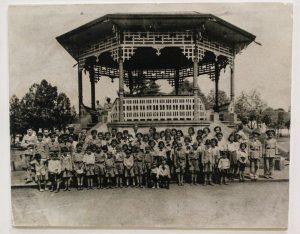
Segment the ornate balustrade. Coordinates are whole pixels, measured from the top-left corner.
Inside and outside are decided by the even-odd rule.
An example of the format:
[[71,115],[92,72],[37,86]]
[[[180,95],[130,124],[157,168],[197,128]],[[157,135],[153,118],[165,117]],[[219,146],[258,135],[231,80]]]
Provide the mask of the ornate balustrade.
[[[123,101],[123,108],[124,120],[125,122],[132,121],[161,121],[184,120],[194,120],[194,103],[195,99],[194,96],[150,96],[148,97],[125,97]],[[118,122],[120,118],[119,114],[120,100],[117,98],[114,103],[111,113],[111,122]],[[198,106],[200,120],[206,120],[206,112],[205,107],[201,99],[197,98],[196,102]]]

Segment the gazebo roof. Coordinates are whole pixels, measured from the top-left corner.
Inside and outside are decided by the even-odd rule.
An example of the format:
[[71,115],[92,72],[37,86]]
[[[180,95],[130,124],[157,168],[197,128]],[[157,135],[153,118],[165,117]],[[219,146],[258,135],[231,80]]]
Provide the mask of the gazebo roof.
[[79,47],[93,41],[101,39],[113,33],[113,28],[114,26],[122,30],[133,31],[152,31],[156,32],[175,31],[193,31],[204,30],[206,35],[211,36],[231,45],[242,45],[244,46],[249,44],[255,40],[255,36],[252,34],[214,15],[210,14],[204,14],[196,12],[177,12],[175,13],[122,13],[108,14],[94,20],[62,35],[56,38],[61,45],[65,48],[72,46]]

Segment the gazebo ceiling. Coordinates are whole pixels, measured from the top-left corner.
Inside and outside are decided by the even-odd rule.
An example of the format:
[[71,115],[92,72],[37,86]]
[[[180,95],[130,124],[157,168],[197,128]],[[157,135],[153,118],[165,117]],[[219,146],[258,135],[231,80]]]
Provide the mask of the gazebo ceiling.
[[252,34],[225,21],[211,14],[204,14],[196,12],[186,12],[182,13],[130,13],[108,14],[81,26],[56,38],[58,41],[64,48],[72,46],[79,47],[90,42],[102,39],[109,35],[113,34],[114,26],[125,31],[152,31],[156,32],[175,31],[200,31],[209,37],[211,36],[231,45],[248,44],[255,40],[255,36]]

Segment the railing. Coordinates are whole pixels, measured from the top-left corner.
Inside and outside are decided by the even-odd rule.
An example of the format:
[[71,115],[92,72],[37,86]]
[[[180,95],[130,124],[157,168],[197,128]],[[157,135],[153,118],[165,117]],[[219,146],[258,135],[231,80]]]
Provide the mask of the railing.
[[[152,96],[150,97],[125,97],[123,100],[123,107],[124,121],[159,121],[182,120],[194,120],[194,96]],[[111,113],[111,122],[119,122],[119,99],[117,98],[114,103]],[[201,99],[198,97],[196,102],[198,106],[199,116],[200,120],[206,120],[206,112],[205,107]]]

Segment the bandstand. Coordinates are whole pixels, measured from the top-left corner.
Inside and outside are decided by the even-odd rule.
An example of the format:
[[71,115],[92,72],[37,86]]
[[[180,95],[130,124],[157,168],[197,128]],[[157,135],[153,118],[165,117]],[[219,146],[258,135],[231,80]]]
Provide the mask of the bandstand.
[[[146,126],[150,124],[168,124],[197,125],[206,124],[213,120],[198,94],[198,86],[197,79],[202,75],[206,75],[215,83],[215,105],[212,112],[216,116],[220,110],[218,98],[220,72],[228,66],[231,72],[230,81],[230,89],[231,107],[235,96],[234,83],[234,57],[255,40],[255,36],[211,14],[203,14],[195,12],[188,12],[184,13],[177,13],[109,14],[92,21],[58,37],[57,40],[78,63],[78,82],[79,114],[83,105],[83,94],[82,89],[83,69],[89,73],[91,93],[91,104],[90,108],[95,110],[95,85],[101,79],[107,77],[119,80],[118,98],[114,101],[113,106],[109,114],[109,126],[123,126],[137,123]],[[134,91],[137,87],[141,87],[146,80],[159,80],[162,79],[166,80],[175,88],[175,95],[159,96],[137,96]],[[179,94],[180,86],[186,77],[193,77],[193,92],[188,95],[183,96]],[[129,93],[124,92],[125,85],[129,88]],[[93,122],[97,121],[93,114]]]

